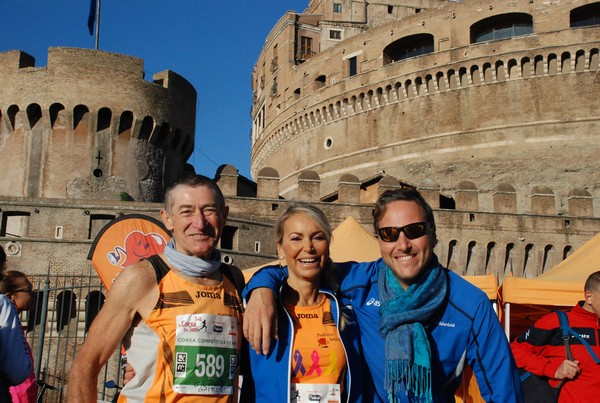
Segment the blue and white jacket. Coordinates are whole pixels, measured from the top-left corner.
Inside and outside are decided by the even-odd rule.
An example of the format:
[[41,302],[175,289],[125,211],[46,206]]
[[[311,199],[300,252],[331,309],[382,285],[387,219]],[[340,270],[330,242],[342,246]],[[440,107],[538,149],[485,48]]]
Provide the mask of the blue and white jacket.
[[[281,283],[287,276],[287,266],[284,271],[277,266],[278,276],[277,286],[273,289],[279,289],[278,308],[278,340],[274,340],[271,344],[270,352],[266,355],[258,354],[251,348],[247,349],[249,368],[244,368],[240,402],[270,402],[275,403],[290,402],[290,388],[292,361],[292,348],[294,341],[294,325],[291,317],[283,305],[281,295]],[[329,299],[334,320],[344,347],[348,369],[345,378],[344,396],[347,403],[363,402],[362,391],[363,387],[361,373],[362,362],[358,337],[358,330],[351,307],[341,307],[336,297],[330,290],[319,289]],[[344,327],[340,330],[340,320],[344,315]],[[245,290],[244,297],[247,295]]]
[[[464,368],[467,364],[473,369],[482,397],[488,402],[506,403],[523,401],[519,376],[508,342],[497,316],[486,294],[453,272],[445,269],[448,275],[449,287],[447,302],[434,320],[426,324],[432,355],[432,389],[434,402],[452,402]],[[360,338],[366,365],[365,372],[369,371],[373,382],[365,382],[364,396],[375,402],[388,402],[388,394],[384,383],[385,373],[385,340],[379,333],[379,310],[378,273],[385,265],[381,258],[372,262],[358,263],[354,262],[336,263],[338,269],[340,284],[339,294],[343,304],[352,306],[360,331]],[[246,287],[245,294],[256,288],[265,287],[275,290],[281,283],[282,271],[271,267],[263,269],[255,274]],[[410,402],[408,396],[401,401]],[[437,262],[435,255],[431,261]]]

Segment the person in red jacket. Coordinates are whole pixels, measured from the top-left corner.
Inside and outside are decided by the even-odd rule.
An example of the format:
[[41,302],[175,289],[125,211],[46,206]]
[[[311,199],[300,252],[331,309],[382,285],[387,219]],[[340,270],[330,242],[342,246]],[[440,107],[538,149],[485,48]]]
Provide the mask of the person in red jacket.
[[[586,402],[597,401],[600,397],[600,367],[587,350],[586,346],[574,337],[569,339],[573,360],[566,359],[566,350],[563,342],[558,315],[553,312],[544,316],[537,321],[524,333],[515,339],[510,345],[518,367],[537,375],[548,378],[550,385],[555,387],[563,382],[559,397],[559,402]],[[599,323],[600,313],[600,270],[591,274],[586,281],[584,288],[584,299],[566,312],[570,327],[586,341],[597,356],[600,356],[600,327]]]

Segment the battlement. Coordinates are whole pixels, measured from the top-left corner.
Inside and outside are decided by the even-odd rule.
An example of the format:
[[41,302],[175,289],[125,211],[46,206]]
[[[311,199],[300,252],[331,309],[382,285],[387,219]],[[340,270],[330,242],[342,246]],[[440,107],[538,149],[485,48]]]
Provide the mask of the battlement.
[[194,143],[196,91],[186,79],[169,70],[156,73],[151,82],[144,79],[143,61],[138,58],[114,53],[72,48],[49,48],[47,67],[36,67],[32,57],[21,51],[0,52],[0,81],[7,83],[0,94],[0,155],[13,172],[0,178],[0,194],[15,196],[103,199],[117,199],[121,193],[140,201],[156,201],[162,198],[163,186],[179,176],[187,169],[186,161],[193,152]]

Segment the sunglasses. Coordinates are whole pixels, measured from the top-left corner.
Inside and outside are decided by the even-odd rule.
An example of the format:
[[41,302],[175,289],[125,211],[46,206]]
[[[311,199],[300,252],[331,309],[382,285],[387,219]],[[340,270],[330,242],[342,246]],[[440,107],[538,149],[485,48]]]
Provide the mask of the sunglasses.
[[19,289],[18,289],[12,292],[14,293],[23,292],[28,293],[32,293],[33,291],[33,289],[31,285],[25,288]]
[[380,239],[385,242],[396,242],[399,238],[402,231],[409,240],[415,239],[427,234],[428,228],[428,224],[424,222],[418,222],[407,225],[403,227],[387,227],[379,228],[377,232]]

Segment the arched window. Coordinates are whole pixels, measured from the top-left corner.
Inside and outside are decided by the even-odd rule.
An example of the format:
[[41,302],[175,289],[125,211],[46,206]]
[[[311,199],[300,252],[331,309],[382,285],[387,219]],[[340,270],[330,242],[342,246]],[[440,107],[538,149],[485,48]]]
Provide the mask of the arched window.
[[86,299],[85,306],[86,311],[85,316],[85,332],[87,333],[93,321],[97,315],[104,303],[105,297],[100,291],[91,291]]
[[496,246],[496,242],[489,242],[487,246],[486,254],[485,267],[485,273],[492,273],[492,270],[489,269],[494,269],[491,267],[493,256],[494,258],[494,251]]
[[434,37],[430,34],[418,34],[405,37],[393,42],[384,48],[383,53],[383,64],[386,65],[391,63],[409,58],[431,53],[434,51]]
[[504,263],[504,273],[507,274],[514,274],[514,269],[512,260],[512,256],[514,247],[514,243],[508,243],[506,247]]
[[570,15],[570,27],[574,28],[592,26],[596,25],[600,25],[600,2],[597,2],[579,7],[571,10]]
[[60,332],[67,326],[71,319],[76,317],[76,299],[75,294],[71,291],[67,290],[58,294],[56,298],[57,331]]
[[471,26],[471,43],[479,43],[489,41],[505,39],[531,34],[533,33],[533,19],[531,15],[523,13],[508,13],[490,17],[476,23]]

